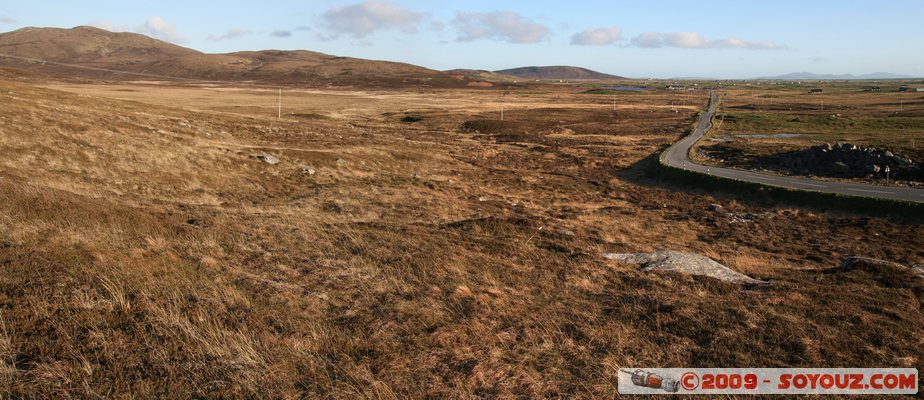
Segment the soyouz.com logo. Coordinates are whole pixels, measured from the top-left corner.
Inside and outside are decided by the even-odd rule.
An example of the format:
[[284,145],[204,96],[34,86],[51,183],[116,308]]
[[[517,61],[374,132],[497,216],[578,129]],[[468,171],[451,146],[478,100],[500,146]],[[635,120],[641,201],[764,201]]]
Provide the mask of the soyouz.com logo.
[[919,389],[919,377],[917,369],[911,368],[625,368],[619,370],[618,389],[619,394],[794,394],[823,394],[846,395],[851,394],[900,395],[917,394]]

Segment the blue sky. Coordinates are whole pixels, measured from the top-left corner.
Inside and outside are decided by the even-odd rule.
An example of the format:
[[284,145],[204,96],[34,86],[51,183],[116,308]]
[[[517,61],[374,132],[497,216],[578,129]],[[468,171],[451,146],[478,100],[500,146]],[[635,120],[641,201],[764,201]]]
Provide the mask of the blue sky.
[[788,1],[739,0],[733,1],[579,1],[544,0],[522,1],[412,1],[406,0],[360,1],[171,1],[16,1],[0,3],[0,32],[27,26],[71,27],[88,24],[113,30],[140,32],[205,52],[269,49],[305,49],[338,55],[407,62],[436,69],[469,68],[490,70],[530,65],[576,65],[618,75],[634,77],[704,77],[747,78],[803,71],[859,74],[883,71],[924,77],[924,25],[917,20],[924,12],[924,0],[887,1]]

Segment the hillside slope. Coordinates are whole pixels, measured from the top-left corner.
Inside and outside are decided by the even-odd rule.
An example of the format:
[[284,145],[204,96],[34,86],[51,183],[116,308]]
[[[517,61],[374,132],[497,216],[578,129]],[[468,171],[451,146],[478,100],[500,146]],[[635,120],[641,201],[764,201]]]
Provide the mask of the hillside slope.
[[621,77],[602,73],[584,68],[571,66],[530,66],[494,71],[497,73],[514,76],[524,79],[541,80],[597,80],[624,79]]
[[181,79],[236,81],[259,81],[293,83],[315,86],[325,85],[382,87],[412,85],[443,87],[463,86],[472,80],[465,77],[454,76],[422,67],[401,63],[334,56],[310,51],[288,51],[272,50],[239,52],[226,54],[207,54],[154,39],[140,34],[111,32],[97,28],[82,26],[71,29],[49,28],[25,28],[0,35],[0,65],[71,76],[113,78],[147,76],[159,76]]
[[[98,85],[138,91],[141,102],[39,88],[23,80],[0,79],[0,390],[0,398],[278,398],[339,399],[614,398],[621,365],[715,365],[776,366],[827,365],[923,367],[924,281],[895,270],[861,267],[846,272],[836,268],[844,255],[863,254],[909,264],[922,262],[924,245],[919,223],[814,209],[792,209],[766,200],[655,184],[644,173],[650,155],[673,141],[695,116],[692,109],[673,110],[664,106],[674,94],[653,91],[625,97],[618,115],[576,91],[518,94],[504,121],[492,119],[497,93],[470,91],[442,93],[339,91],[326,96],[359,111],[341,114],[336,103],[320,107],[289,101],[285,118],[208,111],[207,103],[249,104],[253,90],[178,88],[167,85]],[[749,289],[710,278],[648,271],[602,257],[600,253],[645,252],[657,249],[691,250],[772,284]],[[420,121],[401,122],[410,103]],[[328,112],[325,118],[295,118],[310,112]],[[172,99],[169,106],[153,104],[158,99]]]
[[443,71],[449,74],[468,78],[479,81],[483,81],[497,83],[511,83],[523,79],[515,76],[485,70],[467,69],[453,69],[454,70]]

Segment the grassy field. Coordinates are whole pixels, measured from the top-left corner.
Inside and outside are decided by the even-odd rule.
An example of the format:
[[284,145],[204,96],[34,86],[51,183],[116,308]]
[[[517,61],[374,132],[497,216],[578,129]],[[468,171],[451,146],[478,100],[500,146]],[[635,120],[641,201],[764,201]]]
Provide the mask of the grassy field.
[[[771,85],[767,82],[754,82],[745,87],[743,83],[732,87],[721,87],[722,100],[718,114],[716,127],[703,144],[703,150],[716,153],[729,164],[746,167],[756,159],[788,151],[796,151],[820,144],[842,142],[887,150],[918,162],[924,161],[924,93],[912,92],[898,92],[899,84],[889,83],[860,83],[824,82],[778,85]],[[822,94],[809,94],[810,88],[821,88]],[[865,90],[873,86],[880,87],[882,92],[872,92]],[[910,87],[924,86],[924,84],[903,84]]]
[[[688,129],[707,96],[702,92],[685,106],[671,105],[674,94],[659,91],[622,97],[613,113],[611,96],[591,96],[571,87],[547,88],[505,98],[505,120],[499,121],[500,91],[283,91],[284,118],[276,119],[275,88],[54,82],[3,71],[0,90],[0,397],[16,398],[249,397],[284,398],[614,398],[618,368],[639,366],[924,367],[924,288],[920,280],[890,271],[835,269],[845,256],[856,254],[910,264],[924,261],[924,238],[919,221],[770,203],[755,195],[732,195],[671,184],[647,175],[649,160]],[[771,284],[748,289],[706,278],[653,274],[600,257],[601,252],[649,251],[659,249],[697,252]],[[746,219],[710,211],[713,202]],[[259,159],[263,154],[277,157],[277,165]]]

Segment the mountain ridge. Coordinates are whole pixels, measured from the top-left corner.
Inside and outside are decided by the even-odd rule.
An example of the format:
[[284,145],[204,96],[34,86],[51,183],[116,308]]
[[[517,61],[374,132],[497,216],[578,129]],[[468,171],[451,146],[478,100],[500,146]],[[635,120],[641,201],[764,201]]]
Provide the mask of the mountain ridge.
[[527,66],[494,71],[495,73],[513,76],[523,79],[542,80],[602,80],[625,79],[622,77],[603,73],[580,67],[570,66]]
[[29,27],[0,34],[0,56],[0,66],[30,70],[46,73],[95,78],[121,78],[132,75],[159,76],[167,78],[227,81],[248,81],[297,84],[312,86],[351,86],[374,87],[412,86],[451,87],[469,86],[477,81],[469,77],[457,76],[411,64],[337,56],[306,50],[285,51],[281,50],[244,51],[221,54],[208,54],[135,33],[109,31],[93,27],[81,26],[73,28],[51,28]]
[[880,79],[884,80],[891,79],[910,79],[915,78],[911,76],[886,72],[877,72],[859,75],[847,74],[819,74],[808,72],[795,72],[776,76],[756,78],[762,80],[871,80]]

